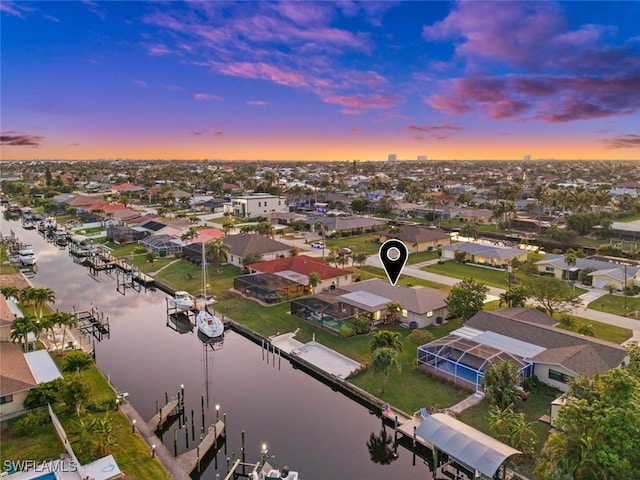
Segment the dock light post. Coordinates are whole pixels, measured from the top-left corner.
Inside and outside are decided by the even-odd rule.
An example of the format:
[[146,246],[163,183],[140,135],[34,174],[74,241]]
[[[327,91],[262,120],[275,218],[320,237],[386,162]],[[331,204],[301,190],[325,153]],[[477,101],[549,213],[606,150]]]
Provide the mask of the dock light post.
[[267,444],[263,442],[261,450],[261,455],[262,465],[266,464],[268,452]]
[[155,458],[155,453],[156,445],[154,444],[152,445],[151,456],[153,458]]
[[219,417],[220,405],[218,404],[215,405],[216,413],[216,422],[220,421],[219,420]]
[[131,432],[132,434],[135,433],[135,426],[137,422],[136,419],[133,419],[132,422],[132,427]]

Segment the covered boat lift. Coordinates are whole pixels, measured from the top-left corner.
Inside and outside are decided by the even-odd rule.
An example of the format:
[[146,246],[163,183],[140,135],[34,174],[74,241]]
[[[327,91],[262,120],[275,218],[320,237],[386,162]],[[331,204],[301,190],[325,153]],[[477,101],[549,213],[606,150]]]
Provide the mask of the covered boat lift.
[[[441,451],[473,473],[473,479],[481,478],[485,479],[504,478],[499,472],[501,466],[510,456],[523,453],[446,414],[436,413],[431,415],[427,415],[416,429],[415,434],[423,439],[426,443],[431,445],[435,452]],[[435,466],[436,470],[441,467],[436,459]]]

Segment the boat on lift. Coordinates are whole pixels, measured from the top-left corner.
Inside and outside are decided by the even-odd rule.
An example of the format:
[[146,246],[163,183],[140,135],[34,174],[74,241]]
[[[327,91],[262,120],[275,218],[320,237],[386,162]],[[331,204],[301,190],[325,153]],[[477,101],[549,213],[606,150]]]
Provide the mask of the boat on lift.
[[169,304],[177,310],[182,311],[191,309],[195,307],[195,301],[194,297],[185,291],[176,291],[173,298],[169,299]]
[[214,313],[210,312],[207,303],[207,278],[206,269],[205,246],[203,241],[202,246],[202,268],[203,290],[203,306],[196,315],[196,324],[199,332],[210,338],[216,338],[224,335],[224,325],[220,317]]
[[35,265],[36,261],[35,253],[34,253],[33,249],[29,248],[24,248],[18,251],[18,261],[21,265],[26,266],[31,266]]

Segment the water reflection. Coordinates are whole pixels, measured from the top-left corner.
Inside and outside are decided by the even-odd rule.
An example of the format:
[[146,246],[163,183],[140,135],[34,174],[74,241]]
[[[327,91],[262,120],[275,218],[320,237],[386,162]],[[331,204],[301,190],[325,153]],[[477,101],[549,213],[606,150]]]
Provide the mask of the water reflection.
[[[155,413],[156,401],[164,402],[166,392],[172,396],[185,385],[185,414],[194,421],[196,434],[216,421],[216,405],[220,405],[219,416],[226,415],[228,434],[223,450],[203,474],[203,478],[215,478],[216,472],[225,477],[227,456],[240,455],[242,430],[246,432],[245,446],[248,460],[256,462],[262,443],[267,443],[278,465],[288,464],[306,480],[323,479],[358,480],[431,478],[427,468],[420,460],[413,467],[411,455],[401,455],[389,464],[374,463],[366,444],[372,431],[379,431],[381,421],[363,407],[283,361],[280,367],[264,362],[260,347],[234,332],[226,332],[222,349],[203,344],[194,330],[180,334],[167,326],[166,295],[161,292],[134,292],[129,289],[124,297],[116,291],[116,280],[103,272],[94,277],[82,266],[74,263],[67,253],[48,243],[34,231],[24,230],[16,220],[1,225],[4,235],[11,227],[21,239],[32,243],[37,255],[42,254],[38,273],[31,280],[34,286],[52,288],[56,294],[55,308],[66,311],[86,309],[92,304],[110,318],[111,338],[96,345],[97,363],[119,391],[128,391],[130,401],[144,419],[150,419]],[[178,453],[184,452],[187,448],[180,422],[175,422],[164,435],[164,441],[172,452],[174,429],[178,430]]]
[[394,440],[392,436],[387,432],[383,421],[382,426],[378,434],[374,432],[371,433],[369,439],[366,443],[370,456],[372,462],[383,465],[387,465],[398,459],[398,454],[393,444]]

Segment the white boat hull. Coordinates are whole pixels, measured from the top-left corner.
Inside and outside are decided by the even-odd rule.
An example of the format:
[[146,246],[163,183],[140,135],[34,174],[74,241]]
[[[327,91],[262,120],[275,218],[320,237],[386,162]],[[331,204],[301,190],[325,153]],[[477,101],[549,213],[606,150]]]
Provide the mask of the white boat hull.
[[224,325],[222,321],[219,317],[204,310],[198,312],[196,319],[196,323],[199,331],[203,334],[210,338],[214,338],[222,336],[224,333]]

